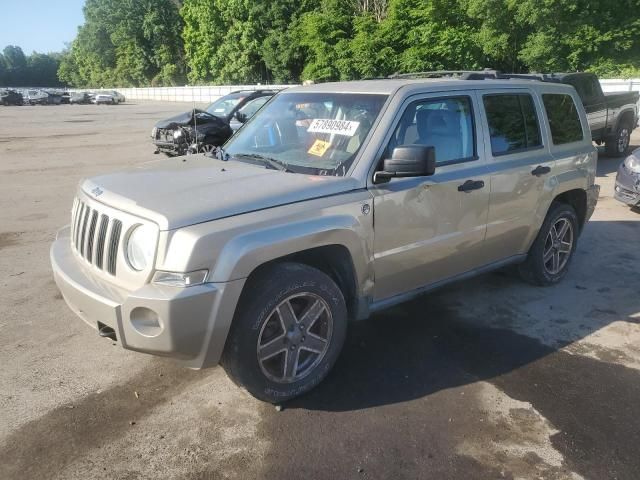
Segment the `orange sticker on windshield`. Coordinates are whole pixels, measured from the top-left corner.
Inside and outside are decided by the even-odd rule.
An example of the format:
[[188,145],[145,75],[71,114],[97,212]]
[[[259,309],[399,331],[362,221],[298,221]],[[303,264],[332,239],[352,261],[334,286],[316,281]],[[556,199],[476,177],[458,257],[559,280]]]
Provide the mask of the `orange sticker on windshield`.
[[322,157],[330,147],[330,142],[322,141],[324,140],[317,139],[308,151],[309,154]]

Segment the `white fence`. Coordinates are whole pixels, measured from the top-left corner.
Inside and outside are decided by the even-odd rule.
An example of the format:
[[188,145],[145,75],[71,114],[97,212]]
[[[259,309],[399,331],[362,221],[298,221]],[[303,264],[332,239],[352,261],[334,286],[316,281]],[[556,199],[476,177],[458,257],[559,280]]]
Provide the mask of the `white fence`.
[[636,91],[640,92],[640,78],[633,79],[600,79],[600,83],[602,88],[604,92]]
[[116,90],[124,95],[126,99],[135,100],[149,100],[179,102],[209,103],[217,99],[222,96],[237,90],[259,90],[263,89],[278,90],[287,88],[293,85],[236,85],[230,86],[195,86],[173,87],[128,88],[103,89],[106,90]]
[[[195,86],[173,87],[127,88],[117,88],[116,90],[122,93],[127,99],[134,100],[149,100],[179,102],[209,103],[224,95],[236,90],[249,90],[270,89],[281,90],[294,85],[227,85],[225,86]],[[627,91],[640,91],[640,78],[634,79],[601,79],[600,82],[604,92]]]

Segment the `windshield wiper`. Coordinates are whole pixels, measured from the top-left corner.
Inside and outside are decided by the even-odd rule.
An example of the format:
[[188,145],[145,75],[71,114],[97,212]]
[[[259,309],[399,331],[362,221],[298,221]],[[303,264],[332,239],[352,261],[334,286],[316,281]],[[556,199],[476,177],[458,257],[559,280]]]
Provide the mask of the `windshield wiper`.
[[235,157],[243,157],[257,160],[261,162],[267,166],[273,169],[286,172],[293,172],[289,169],[287,164],[279,160],[264,156],[259,154],[247,153],[238,153],[233,155]]

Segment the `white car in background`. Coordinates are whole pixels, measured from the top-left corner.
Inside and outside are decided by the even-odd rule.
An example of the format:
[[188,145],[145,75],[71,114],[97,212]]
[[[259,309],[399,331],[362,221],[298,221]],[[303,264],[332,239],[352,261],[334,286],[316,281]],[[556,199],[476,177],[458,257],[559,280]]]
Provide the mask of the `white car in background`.
[[118,102],[112,94],[100,92],[94,95],[91,101],[96,105],[101,104],[108,104],[113,105],[118,103]]
[[116,102],[117,103],[124,103],[126,99],[124,95],[117,91],[106,91],[103,93],[105,93],[112,96]]

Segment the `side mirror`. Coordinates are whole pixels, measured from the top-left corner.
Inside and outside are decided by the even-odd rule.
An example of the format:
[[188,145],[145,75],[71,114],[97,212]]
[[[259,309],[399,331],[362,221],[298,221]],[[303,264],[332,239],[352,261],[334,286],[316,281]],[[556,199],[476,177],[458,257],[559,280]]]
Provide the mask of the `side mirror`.
[[235,118],[241,123],[245,123],[246,122],[248,118],[247,115],[239,111],[238,110],[235,114]]
[[435,149],[433,146],[414,145],[402,145],[395,148],[390,159],[385,159],[383,165],[383,171],[379,171],[374,174],[374,183],[381,183],[386,182],[395,177],[407,177],[430,176],[435,173],[436,166]]

